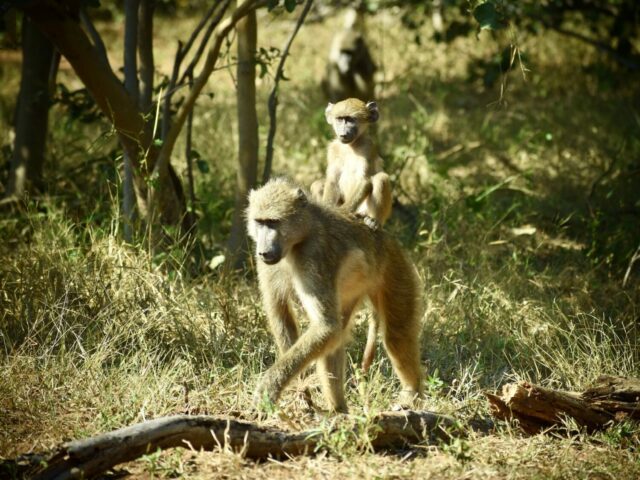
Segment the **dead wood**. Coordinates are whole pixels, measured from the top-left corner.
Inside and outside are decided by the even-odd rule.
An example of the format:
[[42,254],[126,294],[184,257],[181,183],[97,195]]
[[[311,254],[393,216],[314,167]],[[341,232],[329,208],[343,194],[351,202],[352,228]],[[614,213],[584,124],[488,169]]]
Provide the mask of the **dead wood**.
[[[252,459],[280,458],[313,453],[321,447],[321,442],[326,432],[315,430],[300,432],[289,432],[263,427],[253,423],[234,419],[223,419],[207,416],[179,415],[155,419],[89,438],[65,443],[46,461],[46,467],[36,475],[36,479],[52,479],[89,478],[119,464],[159,450],[180,447],[201,450],[230,449]],[[462,434],[451,418],[431,412],[421,411],[382,412],[366,424],[366,432],[355,429],[357,434],[368,434],[374,449],[389,449],[416,443],[448,439],[452,433]]]
[[485,392],[490,404],[492,413],[496,418],[506,420],[517,420],[521,428],[527,433],[533,434],[562,423],[567,418],[573,419],[579,427],[585,428],[589,432],[606,428],[614,422],[626,419],[640,419],[640,380],[631,378],[607,376],[601,376],[582,393],[549,389],[526,382],[513,383],[504,386],[500,395]]

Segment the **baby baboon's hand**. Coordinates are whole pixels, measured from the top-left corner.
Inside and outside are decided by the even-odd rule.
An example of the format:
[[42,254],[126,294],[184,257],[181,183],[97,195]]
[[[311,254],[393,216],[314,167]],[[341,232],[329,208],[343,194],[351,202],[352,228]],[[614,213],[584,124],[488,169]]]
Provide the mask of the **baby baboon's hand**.
[[360,213],[356,213],[356,217],[360,219],[372,230],[378,230],[380,227],[380,223],[372,217],[368,215]]
[[375,231],[379,229],[380,225],[378,221],[373,218],[369,216],[365,215],[363,219],[364,223],[371,229]]

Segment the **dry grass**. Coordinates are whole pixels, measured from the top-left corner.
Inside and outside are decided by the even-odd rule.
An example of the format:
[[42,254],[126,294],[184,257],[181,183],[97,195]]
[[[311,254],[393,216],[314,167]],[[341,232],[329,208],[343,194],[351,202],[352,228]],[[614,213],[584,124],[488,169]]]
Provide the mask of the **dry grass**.
[[[481,392],[519,377],[560,388],[580,388],[600,374],[640,375],[638,335],[639,290],[637,269],[625,290],[621,278],[640,231],[624,212],[637,207],[633,187],[640,150],[636,79],[623,72],[610,72],[592,50],[552,35],[520,38],[530,70],[526,83],[517,72],[510,73],[505,105],[494,105],[500,85],[484,86],[479,63],[499,52],[505,38],[459,39],[449,45],[426,42],[418,48],[390,14],[370,19],[369,34],[384,75],[379,98],[383,116],[378,135],[403,208],[396,212],[389,227],[411,252],[425,284],[423,356],[428,373],[428,395],[422,406],[466,419],[489,414]],[[107,125],[69,122],[66,110],[54,108],[50,138],[50,196],[36,199],[22,214],[2,214],[0,224],[0,458],[46,449],[63,440],[98,433],[148,418],[179,412],[222,414],[245,411],[255,382],[275,356],[252,274],[224,279],[214,272],[194,278],[187,275],[190,260],[180,248],[160,257],[119,241],[115,201],[119,183]],[[154,454],[126,466],[137,476],[255,478],[411,477],[438,478],[638,478],[639,429],[626,425],[599,435],[525,438],[506,427],[493,435],[384,455],[370,453],[359,439],[330,438],[327,454],[281,462],[251,463],[230,452],[169,452]],[[326,23],[312,23],[302,30],[286,70],[292,80],[283,84],[274,169],[307,184],[321,172],[328,133],[322,115],[324,101],[317,86],[331,32]],[[229,225],[235,158],[233,83],[229,71],[216,72],[208,87],[216,96],[199,100],[193,142],[212,170],[198,175],[202,239],[208,259],[220,253]],[[356,415],[390,408],[399,386],[382,351],[366,377],[357,369],[363,349],[364,327],[357,327],[350,350],[348,402]],[[306,414],[293,387],[286,392],[271,423],[298,429],[325,423],[322,412]],[[288,20],[260,19],[263,46],[280,46],[292,25]],[[175,30],[166,18],[159,27],[159,68],[167,73]],[[6,125],[16,84],[8,68],[3,70],[2,125]],[[270,79],[260,81],[260,118],[265,120]],[[307,379],[318,405],[323,405],[313,376]],[[116,50],[118,32],[110,32]],[[190,20],[178,24],[186,33]]]

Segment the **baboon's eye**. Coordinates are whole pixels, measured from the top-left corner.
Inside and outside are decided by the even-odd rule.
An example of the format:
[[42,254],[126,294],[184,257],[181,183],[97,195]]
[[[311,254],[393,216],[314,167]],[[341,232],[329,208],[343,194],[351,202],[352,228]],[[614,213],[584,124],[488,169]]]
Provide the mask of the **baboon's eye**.
[[279,220],[271,219],[257,219],[256,222],[261,225],[270,228],[276,228],[279,224]]

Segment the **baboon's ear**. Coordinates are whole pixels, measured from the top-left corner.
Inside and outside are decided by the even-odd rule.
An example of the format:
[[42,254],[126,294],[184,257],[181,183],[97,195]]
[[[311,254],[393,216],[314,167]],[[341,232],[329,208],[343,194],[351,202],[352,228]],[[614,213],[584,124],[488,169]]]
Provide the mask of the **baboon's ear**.
[[377,104],[375,101],[371,101],[366,104],[366,107],[368,111],[368,119],[370,123],[375,123],[379,118],[379,112]]
[[325,116],[327,123],[332,124],[332,117],[331,113],[334,106],[334,104],[330,102],[329,102],[325,110]]
[[305,193],[301,188],[297,188],[296,193],[296,203],[300,205],[303,205],[307,203],[307,197]]

